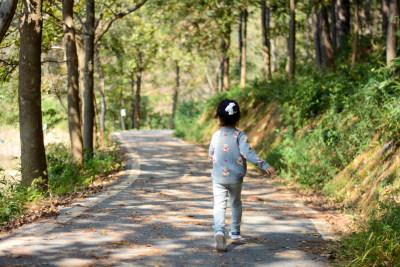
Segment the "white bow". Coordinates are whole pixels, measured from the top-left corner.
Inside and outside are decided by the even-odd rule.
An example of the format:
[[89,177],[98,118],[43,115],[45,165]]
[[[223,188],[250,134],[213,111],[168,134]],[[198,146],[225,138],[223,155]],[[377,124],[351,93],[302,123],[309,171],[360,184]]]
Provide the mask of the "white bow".
[[233,110],[233,107],[237,105],[236,104],[232,102],[225,108],[226,113],[227,111],[229,115],[232,115],[236,113],[237,112]]

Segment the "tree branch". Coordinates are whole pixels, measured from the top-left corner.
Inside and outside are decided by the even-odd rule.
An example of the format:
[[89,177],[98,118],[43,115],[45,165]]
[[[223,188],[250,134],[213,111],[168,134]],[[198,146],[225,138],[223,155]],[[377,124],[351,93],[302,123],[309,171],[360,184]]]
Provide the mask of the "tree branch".
[[0,44],[6,34],[9,27],[11,23],[17,7],[18,0],[5,0],[1,2],[0,11]]
[[52,13],[45,10],[43,10],[43,14],[44,13],[55,19],[58,23],[59,24],[55,23],[55,24],[59,26],[60,26],[60,23],[62,28],[64,24],[64,21],[56,16]]
[[48,63],[65,63],[68,61],[64,60],[49,59],[47,59],[43,61],[42,60],[41,64]]
[[106,23],[104,27],[103,26],[96,35],[95,41],[95,45],[100,41],[104,35],[110,28],[113,22],[137,10],[143,6],[147,1],[148,0],[142,0],[140,3],[133,7],[123,12],[118,13]]
[[[75,17],[76,17],[81,24],[84,29],[85,29],[85,25],[82,20],[82,19],[78,13],[74,12]],[[62,7],[61,7],[55,2],[51,0],[49,0],[51,4],[52,4],[58,9],[62,12],[63,11]],[[62,3],[62,1],[60,0],[58,1]],[[78,32],[76,29],[75,27],[75,31]]]

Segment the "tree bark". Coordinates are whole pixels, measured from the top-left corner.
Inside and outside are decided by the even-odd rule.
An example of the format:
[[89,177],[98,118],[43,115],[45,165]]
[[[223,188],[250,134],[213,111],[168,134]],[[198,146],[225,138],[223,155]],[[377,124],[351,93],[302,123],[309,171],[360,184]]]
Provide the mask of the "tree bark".
[[120,95],[120,103],[121,107],[120,110],[121,124],[121,128],[124,132],[126,129],[125,120],[123,114],[122,115],[122,110],[125,109],[124,101],[123,96],[123,91],[121,88]]
[[330,36],[329,25],[328,19],[327,10],[325,6],[321,7],[320,19],[321,25],[320,29],[321,29],[320,35],[321,39],[321,62],[323,66],[332,70],[334,69],[334,53],[332,43]]
[[358,42],[360,26],[359,9],[359,0],[355,0],[355,18],[353,40],[352,60],[351,64],[353,68],[354,67],[357,59],[358,49]]
[[391,64],[391,60],[395,58],[396,56],[396,35],[398,19],[398,0],[391,0],[390,3],[390,15],[388,23],[388,27],[386,39],[386,45],[387,49],[386,51],[387,61],[387,65],[390,66]]
[[81,125],[81,132],[83,132],[84,120],[84,99],[85,79],[85,48],[84,41],[81,35],[77,34],[75,36],[76,40],[76,44],[78,59],[79,80],[79,85],[80,93],[79,91],[80,98],[79,107],[80,105]]
[[173,129],[175,128],[174,121],[176,113],[178,101],[178,99],[180,88],[180,67],[177,61],[176,64],[176,81],[174,91],[173,100],[173,104],[171,118],[171,129]]
[[319,69],[321,69],[322,65],[321,53],[321,49],[320,24],[319,13],[317,9],[317,8],[314,7],[314,10],[312,14],[312,27],[313,33],[314,47],[316,63]]
[[295,14],[296,4],[295,0],[290,0],[290,16],[289,35],[289,46],[288,44],[289,52],[289,75],[294,78],[295,72]]
[[0,43],[1,43],[11,23],[15,13],[17,6],[18,0],[5,0],[1,2],[0,11]]
[[336,8],[336,4],[337,0],[332,0],[331,3],[331,36],[332,44],[335,51],[336,49],[337,37],[336,20],[336,12],[337,14]]
[[69,130],[71,145],[71,154],[73,162],[82,163],[83,161],[83,148],[81,126],[81,119],[79,103],[80,103],[79,90],[78,58],[76,49],[75,32],[73,22],[73,12],[74,0],[63,0],[64,40],[67,63],[68,75],[68,118]]
[[20,44],[19,67],[19,82],[18,91],[21,152],[22,182],[27,186],[31,186],[33,181],[37,178],[42,178],[38,185],[44,189],[47,189],[48,178],[42,126],[41,95],[41,51],[42,29],[42,0],[22,0],[23,9],[20,26]]
[[239,58],[238,69],[238,73],[239,83],[241,82],[241,78],[242,60],[242,56],[243,38],[243,10],[241,9],[239,13],[238,33],[238,42]]
[[246,75],[247,63],[246,65],[247,57],[247,27],[248,13],[247,8],[243,8],[241,11],[241,22],[242,22],[240,26],[240,42],[239,40],[240,46],[240,67],[239,65],[240,73],[240,80],[241,88],[245,88],[246,84]]
[[350,4],[349,0],[336,0],[336,6],[335,4],[336,14],[336,34],[337,32],[336,45],[337,49],[340,49],[345,45],[350,32]]
[[221,46],[222,60],[221,64],[222,86],[222,90],[225,91],[229,90],[230,81],[229,76],[229,57],[228,52],[230,45],[230,26],[229,24],[229,29],[226,29],[226,30],[223,34],[221,42]]
[[141,111],[140,107],[141,103],[141,89],[142,75],[142,71],[139,67],[139,69],[136,76],[136,87],[135,106],[135,113],[134,128],[138,129],[139,131],[140,127],[140,121]]
[[97,60],[96,60],[98,67],[100,79],[100,105],[101,109],[100,114],[100,127],[102,132],[104,133],[105,129],[105,123],[106,107],[107,109],[105,98],[105,82],[104,73],[100,60],[98,53],[97,55]]
[[381,5],[382,23],[382,30],[383,36],[385,36],[386,38],[388,26],[390,13],[390,0],[382,0]]
[[262,45],[264,62],[263,67],[264,71],[265,79],[270,79],[272,78],[271,69],[271,64],[270,47],[269,32],[270,10],[268,6],[267,7],[266,2],[265,0],[261,0],[261,19],[262,41]]
[[91,155],[93,152],[93,141],[94,119],[94,109],[93,94],[94,82],[93,77],[94,55],[94,39],[95,17],[95,4],[94,0],[86,0],[86,16],[84,44],[85,44],[85,80],[84,103],[84,121],[83,144],[86,155]]
[[133,129],[135,124],[135,96],[136,92],[135,91],[135,74],[133,71],[131,74],[131,113],[130,115],[131,119],[131,129]]

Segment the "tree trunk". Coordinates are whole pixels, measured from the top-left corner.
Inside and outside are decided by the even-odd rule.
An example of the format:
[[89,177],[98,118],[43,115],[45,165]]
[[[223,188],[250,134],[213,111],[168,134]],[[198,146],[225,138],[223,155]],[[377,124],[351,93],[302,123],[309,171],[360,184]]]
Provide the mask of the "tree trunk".
[[221,80],[218,70],[218,66],[216,71],[215,72],[216,77],[215,75],[216,82],[215,93],[218,94],[221,90]]
[[332,0],[331,3],[331,39],[334,50],[336,50],[337,37],[336,22],[336,15],[337,13],[336,8],[336,4],[337,0]]
[[85,50],[84,41],[81,35],[77,34],[75,36],[76,40],[76,44],[78,59],[79,80],[79,84],[80,94],[79,92],[80,97],[79,108],[80,106],[81,124],[81,131],[83,134],[84,118],[84,98],[85,78]]
[[310,29],[311,25],[311,16],[309,16],[306,21],[306,48],[305,46],[306,54],[306,61],[308,61],[311,57],[310,48],[311,36],[310,32],[311,33]]
[[239,40],[240,46],[240,75],[240,80],[241,88],[245,88],[246,84],[246,72],[247,66],[246,62],[247,58],[246,54],[247,48],[247,27],[248,13],[247,8],[245,8],[241,10],[241,22],[242,22],[240,26],[240,42]]
[[15,13],[15,11],[17,7],[18,0],[5,0],[1,2],[0,11],[0,43],[1,43],[11,23]]
[[358,49],[358,42],[360,25],[359,10],[359,0],[355,0],[355,19],[353,41],[352,60],[352,64],[351,62],[352,67],[354,67],[357,59]]
[[105,91],[105,82],[104,73],[100,60],[99,55],[97,55],[97,60],[96,60],[98,67],[100,79],[100,104],[101,108],[100,115],[100,127],[102,132],[104,133],[105,129],[105,118],[106,110]]
[[68,77],[68,117],[69,131],[71,143],[71,154],[73,162],[82,163],[83,161],[83,148],[81,126],[81,119],[79,103],[80,102],[79,93],[79,83],[78,58],[76,49],[75,32],[73,22],[73,12],[74,0],[63,0],[63,6],[64,34],[65,52],[67,61]]
[[43,136],[42,123],[41,98],[41,51],[42,29],[42,0],[22,0],[23,10],[21,15],[20,34],[19,76],[18,96],[19,104],[19,118],[20,130],[22,182],[27,186],[31,186],[35,178],[42,178],[38,185],[43,189],[47,189],[48,180],[46,159]]
[[345,45],[350,32],[350,4],[349,0],[336,0],[336,6],[335,4],[336,14],[336,34],[337,32],[336,45],[337,49],[340,49]]
[[390,12],[390,0],[382,0],[381,5],[382,23],[382,30],[383,36],[385,36],[386,38],[387,33],[389,20]]
[[135,111],[134,128],[138,129],[139,131],[140,127],[140,118],[141,112],[140,108],[141,102],[141,89],[142,75],[142,71],[139,67],[139,69],[136,76],[136,87],[135,106]]
[[313,33],[314,47],[316,63],[319,69],[321,69],[322,65],[321,53],[321,49],[320,24],[320,15],[316,7],[314,10],[312,14],[312,27]]
[[328,19],[327,10],[325,6],[322,6],[320,11],[321,25],[320,29],[321,29],[320,35],[321,39],[321,62],[323,66],[332,70],[334,69],[334,53],[331,38],[330,39],[329,24]]
[[241,9],[239,13],[238,33],[238,42],[239,56],[238,73],[239,83],[241,82],[241,78],[242,60],[242,56],[243,38],[243,10]]
[[295,74],[295,14],[296,4],[295,0],[290,0],[290,16],[289,35],[289,46],[288,44],[289,50],[289,75],[293,78]]
[[135,75],[133,71],[131,74],[131,112],[130,116],[131,122],[131,129],[133,129],[135,124],[135,105],[135,79],[134,77]]
[[86,0],[86,9],[85,38],[84,36],[85,44],[85,80],[84,103],[84,122],[83,143],[84,149],[87,154],[90,155],[93,153],[93,141],[94,119],[94,109],[93,94],[94,82],[93,78],[94,56],[94,39],[95,17],[95,5],[94,0]]
[[398,8],[398,0],[391,0],[390,3],[390,17],[389,17],[387,33],[386,40],[386,45],[387,49],[386,51],[387,61],[387,65],[390,66],[391,64],[391,60],[395,58],[396,56],[396,35],[398,19],[397,17],[399,13]]
[[230,24],[227,24],[225,29],[223,33],[222,32],[221,45],[221,49],[222,59],[221,66],[222,90],[225,91],[229,90],[230,81],[229,78],[229,57],[228,53],[230,45],[230,37],[231,31]]
[[180,67],[177,61],[176,64],[176,82],[174,90],[173,101],[172,113],[171,118],[171,129],[173,129],[175,128],[174,121],[176,113],[177,108],[178,98],[180,86]]
[[268,6],[267,7],[266,2],[265,0],[261,0],[261,19],[262,41],[262,45],[264,62],[263,67],[264,71],[265,79],[270,79],[272,78],[271,69],[271,64],[270,47],[269,32],[270,10]]
[[121,107],[120,110],[121,124],[121,128],[124,132],[126,129],[124,114],[122,112],[123,109],[125,109],[124,101],[123,96],[123,91],[121,88],[120,95],[120,103]]

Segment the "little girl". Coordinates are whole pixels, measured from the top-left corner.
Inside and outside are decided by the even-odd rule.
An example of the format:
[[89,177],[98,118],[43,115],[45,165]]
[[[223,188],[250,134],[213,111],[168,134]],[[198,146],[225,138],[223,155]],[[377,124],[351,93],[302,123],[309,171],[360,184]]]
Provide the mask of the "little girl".
[[227,99],[220,102],[217,108],[216,116],[219,120],[221,129],[215,132],[212,137],[209,149],[209,157],[213,164],[212,174],[214,203],[214,227],[215,233],[214,237],[217,251],[226,251],[225,224],[225,215],[228,193],[230,199],[232,215],[231,229],[228,235],[233,239],[240,239],[240,228],[242,216],[242,207],[241,194],[243,179],[247,171],[246,161],[250,161],[253,164],[260,167],[266,171],[267,175],[271,175],[275,173],[275,169],[263,160],[259,158],[255,152],[250,147],[246,134],[236,129],[235,127],[240,118],[240,110],[237,102]]

